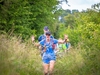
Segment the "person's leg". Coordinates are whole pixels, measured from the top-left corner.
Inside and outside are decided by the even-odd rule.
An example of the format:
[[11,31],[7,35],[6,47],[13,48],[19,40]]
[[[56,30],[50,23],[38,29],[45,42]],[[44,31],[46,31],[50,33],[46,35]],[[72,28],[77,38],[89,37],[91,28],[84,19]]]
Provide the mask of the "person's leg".
[[55,60],[51,60],[50,62],[49,69],[49,75],[52,75],[55,63]]
[[43,63],[44,75],[48,75],[49,68],[49,64]]

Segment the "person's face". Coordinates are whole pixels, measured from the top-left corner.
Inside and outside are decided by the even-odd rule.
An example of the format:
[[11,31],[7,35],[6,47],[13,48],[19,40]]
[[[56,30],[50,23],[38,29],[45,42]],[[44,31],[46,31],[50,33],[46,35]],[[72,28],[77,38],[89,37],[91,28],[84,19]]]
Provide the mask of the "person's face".
[[49,40],[50,40],[50,34],[46,34],[46,39]]

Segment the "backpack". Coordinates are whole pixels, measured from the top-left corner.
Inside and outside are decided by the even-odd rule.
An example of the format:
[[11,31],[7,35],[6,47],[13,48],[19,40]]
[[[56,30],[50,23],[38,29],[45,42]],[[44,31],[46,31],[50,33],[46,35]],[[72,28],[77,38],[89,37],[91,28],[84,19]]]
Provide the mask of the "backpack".
[[40,35],[38,39],[39,42],[47,37],[43,34],[44,35]]
[[[50,38],[50,44],[52,45],[53,51],[56,47],[56,44],[54,44],[53,39],[55,38]],[[45,38],[45,42],[46,44],[46,40]],[[44,44],[44,46],[45,46],[45,45]]]
[[69,42],[67,43],[66,44],[67,49],[70,48],[71,44]]
[[[39,43],[41,40],[44,40],[46,44],[46,36],[44,34],[42,35],[38,38]],[[54,50],[56,45],[53,44],[53,40],[54,38],[51,34],[50,38],[52,39],[50,39],[52,44],[52,47]],[[41,56],[42,56],[44,52],[42,51],[46,48],[45,44],[44,46],[41,46],[40,53],[41,51]]]

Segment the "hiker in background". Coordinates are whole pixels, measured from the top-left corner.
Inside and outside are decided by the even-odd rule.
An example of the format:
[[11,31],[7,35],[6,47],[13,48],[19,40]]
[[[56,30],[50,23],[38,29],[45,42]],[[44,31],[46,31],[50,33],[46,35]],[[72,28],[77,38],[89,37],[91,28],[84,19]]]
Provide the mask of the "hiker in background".
[[[43,52],[42,58],[44,71],[44,75],[49,75],[47,74],[52,75],[53,72],[56,59],[56,56],[54,50],[55,50],[53,46],[53,44],[62,43],[66,42],[64,41],[66,40],[62,40],[52,39],[50,38],[51,34],[50,32],[46,32],[46,38],[40,41],[40,42],[35,45],[38,46],[40,45],[44,47]],[[34,39],[34,37],[32,41],[36,40]]]
[[[38,41],[39,42],[44,39],[46,38],[46,32],[50,31],[49,30],[48,26],[45,26],[43,30],[45,32],[43,34],[39,36]],[[51,34],[50,37],[50,38],[54,38]]]
[[[65,43],[60,43],[62,44],[58,44],[59,53],[60,52],[65,52],[66,51],[66,47]],[[59,40],[62,40],[60,37]]]
[[69,51],[71,47],[71,44],[68,38],[66,41],[66,49],[67,47],[66,51]]
[[66,47],[66,51],[69,51],[71,47],[70,41],[69,40],[68,35],[64,35],[64,39],[66,39],[65,42]]

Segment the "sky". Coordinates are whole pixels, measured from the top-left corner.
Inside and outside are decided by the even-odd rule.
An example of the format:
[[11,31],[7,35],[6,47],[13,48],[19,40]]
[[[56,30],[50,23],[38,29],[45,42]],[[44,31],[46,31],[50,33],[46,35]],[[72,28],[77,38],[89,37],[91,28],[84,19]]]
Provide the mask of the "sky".
[[65,9],[71,9],[69,10],[78,9],[79,11],[86,10],[87,8],[91,8],[91,4],[92,5],[96,4],[100,2],[100,0],[68,0],[68,4],[71,6],[69,6],[65,3],[63,3],[62,8]]

